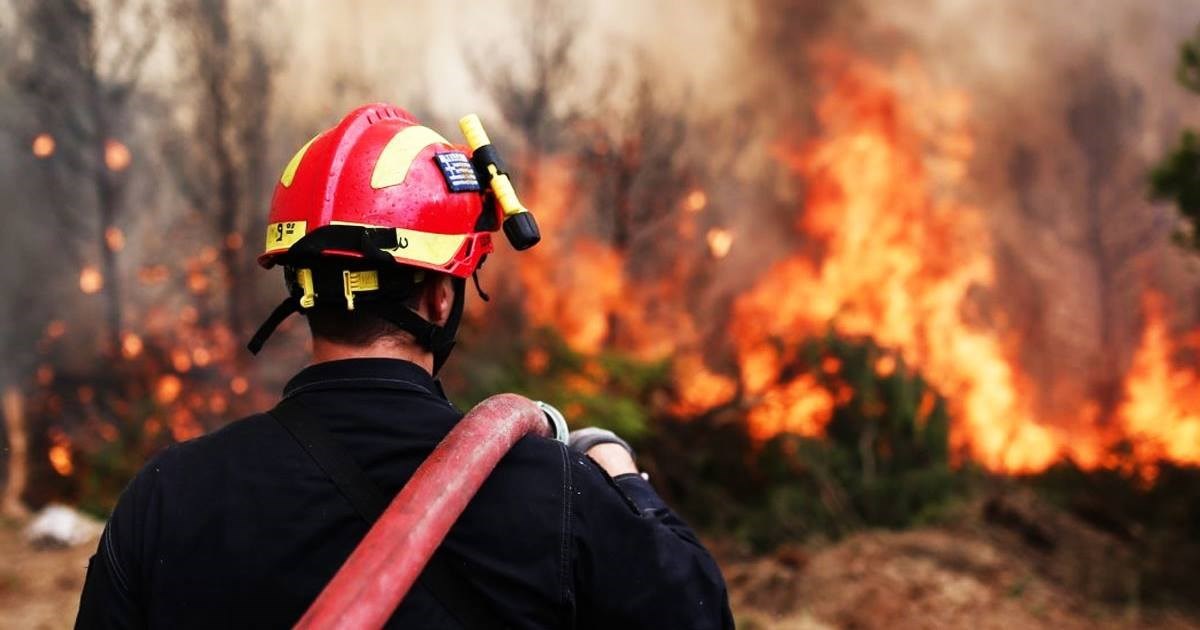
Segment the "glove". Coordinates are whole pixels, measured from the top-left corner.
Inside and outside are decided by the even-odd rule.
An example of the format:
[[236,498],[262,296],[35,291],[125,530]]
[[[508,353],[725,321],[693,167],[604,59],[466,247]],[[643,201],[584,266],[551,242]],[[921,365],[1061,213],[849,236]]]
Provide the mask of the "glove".
[[568,446],[582,453],[587,453],[592,447],[606,443],[613,443],[621,446],[633,457],[634,452],[629,443],[611,431],[594,427],[588,427],[570,432],[567,441]]

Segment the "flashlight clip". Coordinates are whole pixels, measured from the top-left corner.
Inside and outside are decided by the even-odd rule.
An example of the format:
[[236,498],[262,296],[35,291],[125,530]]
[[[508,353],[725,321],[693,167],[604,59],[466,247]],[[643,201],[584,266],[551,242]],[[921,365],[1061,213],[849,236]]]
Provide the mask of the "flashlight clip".
[[511,245],[518,250],[530,249],[540,241],[540,231],[532,213],[522,205],[500,158],[497,150],[491,142],[477,115],[470,114],[460,119],[459,125],[472,151],[471,161],[484,190],[490,190],[505,216],[503,223],[503,230]]

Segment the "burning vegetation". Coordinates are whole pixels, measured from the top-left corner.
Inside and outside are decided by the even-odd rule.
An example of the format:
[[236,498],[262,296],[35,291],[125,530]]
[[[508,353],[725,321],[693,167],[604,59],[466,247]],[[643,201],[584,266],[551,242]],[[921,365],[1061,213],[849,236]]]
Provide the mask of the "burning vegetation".
[[[1196,498],[1200,460],[1200,326],[1185,314],[1186,292],[1146,271],[1121,308],[1140,314],[1127,340],[1104,333],[1105,388],[1078,373],[1046,368],[1056,350],[1030,321],[1036,303],[1005,298],[1014,271],[996,217],[1012,210],[979,193],[980,134],[986,113],[972,92],[923,67],[919,55],[855,47],[855,37],[836,37],[838,17],[765,0],[754,6],[836,32],[784,51],[763,22],[756,45],[772,47],[772,91],[795,91],[797,103],[693,112],[685,89],[659,83],[652,63],[619,59],[606,72],[623,80],[580,98],[579,16],[564,3],[534,3],[510,72],[474,76],[521,151],[513,159],[523,197],[538,215],[546,241],[518,259],[499,251],[481,275],[492,303],[471,302],[464,339],[445,377],[467,403],[499,390],[514,390],[557,403],[574,423],[609,425],[638,444],[655,479],[704,527],[765,547],[816,534],[836,536],[865,525],[902,526],[933,520],[980,477],[1038,475],[1056,488],[1126,483],[1138,508],[1127,519],[1166,528],[1187,526],[1143,502],[1163,475]],[[24,122],[20,173],[37,178],[37,229],[69,232],[55,300],[33,301],[14,318],[6,396],[21,399],[36,461],[31,497],[66,496],[102,512],[145,459],[170,443],[190,439],[271,404],[279,384],[303,361],[304,335],[294,324],[260,361],[251,364],[241,344],[279,288],[252,268],[267,196],[282,155],[326,122],[281,114],[271,91],[281,68],[254,26],[261,13],[236,3],[179,3],[170,53],[186,60],[188,104],[157,117],[171,103],[136,80],[156,45],[143,35],[168,21],[151,3],[115,3],[124,14],[98,21],[92,3],[28,3],[18,13],[31,39],[11,69],[13,96],[34,111]],[[1168,242],[1158,238],[1146,265],[1169,266]],[[1017,196],[1034,186],[1016,165],[1010,169]],[[81,53],[67,58],[50,54],[65,36]],[[144,29],[108,34],[101,26],[136,23]],[[37,292],[15,280],[5,290],[15,297]],[[51,98],[78,105],[40,115]],[[1049,303],[1066,279],[1039,288]]]

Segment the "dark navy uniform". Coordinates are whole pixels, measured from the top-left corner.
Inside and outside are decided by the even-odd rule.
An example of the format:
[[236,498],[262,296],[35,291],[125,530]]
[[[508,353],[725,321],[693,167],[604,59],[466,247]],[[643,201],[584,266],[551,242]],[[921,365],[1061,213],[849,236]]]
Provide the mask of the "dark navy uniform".
[[[172,446],[153,459],[124,490],[89,566],[77,627],[122,627],[287,627],[296,622],[369,528],[318,465],[272,416],[255,414],[198,439]],[[720,570],[692,531],[668,509],[646,481],[634,473],[611,478],[589,458],[552,440],[529,436],[520,441],[501,462],[452,529],[439,551],[465,589],[490,606],[495,628],[729,628],[733,623]],[[286,386],[284,396],[316,418],[384,493],[393,496],[463,414],[448,402],[431,376],[415,364],[393,359],[356,359],[318,364],[305,369]],[[388,625],[407,628],[454,628],[462,625],[442,598],[418,581]]]

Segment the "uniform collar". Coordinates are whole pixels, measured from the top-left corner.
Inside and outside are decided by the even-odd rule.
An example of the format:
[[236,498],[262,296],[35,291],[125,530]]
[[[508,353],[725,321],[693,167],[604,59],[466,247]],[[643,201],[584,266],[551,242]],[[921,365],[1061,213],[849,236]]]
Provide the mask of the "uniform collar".
[[445,399],[440,383],[423,368],[407,360],[384,358],[355,358],[318,363],[305,368],[290,380],[284,388],[283,397],[288,398],[299,393],[316,390],[377,388],[388,389],[398,389],[422,392]]

